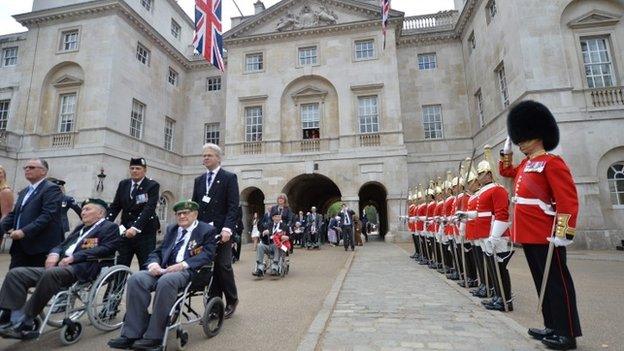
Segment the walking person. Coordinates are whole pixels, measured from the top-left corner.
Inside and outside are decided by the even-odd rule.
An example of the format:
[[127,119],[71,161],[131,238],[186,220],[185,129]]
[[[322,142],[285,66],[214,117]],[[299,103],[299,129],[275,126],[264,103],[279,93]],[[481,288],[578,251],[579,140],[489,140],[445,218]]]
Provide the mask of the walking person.
[[339,213],[340,221],[340,225],[343,241],[343,245],[346,252],[349,246],[353,252],[355,248],[354,238],[353,227],[353,221],[354,211],[348,208],[347,204],[343,202],[341,209]]
[[251,227],[251,236],[253,244],[253,248],[254,252],[255,252],[257,248],[260,235],[259,226],[258,228],[259,222],[258,213],[254,211]]

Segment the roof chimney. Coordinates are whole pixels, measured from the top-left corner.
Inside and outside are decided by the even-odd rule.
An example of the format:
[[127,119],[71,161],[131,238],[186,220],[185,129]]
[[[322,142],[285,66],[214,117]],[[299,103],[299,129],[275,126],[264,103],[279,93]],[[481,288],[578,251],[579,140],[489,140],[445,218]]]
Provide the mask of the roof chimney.
[[262,12],[266,9],[264,3],[260,0],[258,0],[255,4],[254,2],[255,14],[256,15]]

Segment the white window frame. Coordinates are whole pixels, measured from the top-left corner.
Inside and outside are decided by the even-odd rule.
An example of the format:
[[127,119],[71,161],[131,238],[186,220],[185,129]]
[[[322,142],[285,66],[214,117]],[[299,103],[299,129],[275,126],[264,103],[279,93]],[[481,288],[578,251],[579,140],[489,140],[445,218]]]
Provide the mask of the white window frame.
[[510,102],[508,88],[508,84],[506,78],[506,72],[504,62],[501,62],[495,71],[498,82],[499,92],[501,97],[501,101],[503,108],[507,108],[509,106]]
[[262,142],[263,124],[263,105],[255,105],[253,106],[247,106],[244,108],[245,124],[245,142]]
[[321,111],[321,107],[319,102],[312,102],[308,103],[304,103],[300,104],[300,114],[302,133],[302,138],[307,140],[310,139],[317,139],[313,137],[304,138],[307,130],[311,131],[318,130],[318,136],[320,139],[320,129]]
[[133,98],[130,122],[130,136],[139,139],[143,139],[143,133],[146,109],[146,105],[138,100]]
[[[375,40],[372,38],[367,38],[363,39],[358,39],[354,41],[354,61],[366,61],[375,59],[376,57]],[[362,48],[364,47],[358,46],[364,44],[370,44],[370,47]]]
[[222,77],[220,76],[213,76],[215,77],[210,77],[206,78],[206,91],[220,91],[222,88]]
[[151,53],[149,49],[139,42],[137,45],[136,53],[136,57],[139,62],[147,66],[151,65],[150,64],[150,59]]
[[171,33],[174,38],[179,39],[181,38],[181,32],[182,28],[172,17],[171,22]]
[[151,12],[153,9],[154,1],[152,0],[140,0],[140,2],[143,8],[148,11]]
[[[614,71],[613,56],[611,53],[611,49],[610,36],[591,36],[589,37],[581,37],[580,40],[581,54],[583,62],[583,70],[587,87],[591,89],[596,88],[602,88],[616,86],[616,76]],[[596,42],[598,45],[600,40],[604,43],[604,49],[591,50],[589,42]],[[602,56],[603,53],[606,57],[605,61],[601,56],[595,63],[593,60],[596,54]],[[586,46],[589,50],[585,51],[583,49],[583,42],[587,43]],[[597,68],[597,72],[593,71]]]
[[485,120],[482,90],[478,89],[474,96],[475,98],[475,106],[479,122],[479,127],[484,127],[485,125]]
[[[263,72],[265,67],[264,56],[264,52],[255,52],[251,53],[246,53],[244,63],[244,73],[254,73]],[[257,60],[253,59],[257,57]]]
[[11,100],[9,99],[3,99],[1,100],[0,101],[0,131],[5,131],[7,130],[9,117],[10,105]]
[[[61,31],[60,52],[70,52],[79,50],[80,40],[80,31],[76,28],[72,28],[74,29],[69,29]],[[72,37],[73,35],[73,40],[67,40]]]
[[[607,181],[609,190],[610,198],[611,203],[613,207],[618,208],[624,208],[624,162],[616,162],[610,166],[607,172]],[[611,178],[608,172],[613,172],[613,176]],[[616,168],[620,168],[619,170]]]
[[17,45],[12,47],[6,47],[2,49],[2,66],[4,67],[8,67],[17,65],[18,55],[18,49]]
[[424,140],[437,140],[444,139],[444,133],[442,111],[442,106],[438,104],[439,105],[422,105],[422,118],[424,134]]
[[360,134],[370,134],[379,133],[380,129],[380,120],[379,116],[380,106],[380,102],[379,95],[363,95],[357,97],[357,112],[358,130]]
[[418,66],[419,70],[435,70],[437,67],[437,56],[436,52],[428,52],[430,53],[426,53],[418,54]]
[[218,145],[219,145],[220,141],[220,123],[216,122],[218,123],[205,123],[204,126],[204,143],[212,143]]
[[175,144],[175,127],[176,121],[171,118],[167,117],[165,117],[164,136],[164,148],[168,151],[173,151]]
[[169,67],[168,72],[168,83],[174,86],[178,86],[179,79],[179,75],[177,71],[171,67]]
[[311,46],[298,47],[298,65],[303,66],[318,65],[318,45],[309,45]]
[[75,128],[76,118],[77,96],[77,92],[72,92],[59,95],[58,124],[57,132],[62,133],[69,133],[73,132]]

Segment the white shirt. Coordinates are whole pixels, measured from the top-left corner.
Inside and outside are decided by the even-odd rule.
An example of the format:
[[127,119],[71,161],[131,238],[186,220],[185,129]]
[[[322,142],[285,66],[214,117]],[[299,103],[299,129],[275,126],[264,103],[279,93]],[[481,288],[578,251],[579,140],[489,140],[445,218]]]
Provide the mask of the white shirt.
[[[221,167],[219,165],[218,167],[211,171],[209,170],[207,170],[206,175],[206,193],[207,195],[211,187],[214,183],[216,177]],[[210,176],[209,174],[210,172],[214,173],[212,175],[211,183],[209,184],[208,185],[208,180]]]
[[[176,263],[179,263],[185,260],[184,259],[185,252],[188,247],[188,243],[189,243],[192,232],[198,225],[198,221],[196,219],[188,228],[186,228],[187,232],[184,237],[184,243],[180,248],[180,249],[177,254],[176,259]],[[177,239],[175,242],[176,244],[179,240],[183,240],[181,239],[182,231],[185,229],[181,227],[178,227],[178,234]]]

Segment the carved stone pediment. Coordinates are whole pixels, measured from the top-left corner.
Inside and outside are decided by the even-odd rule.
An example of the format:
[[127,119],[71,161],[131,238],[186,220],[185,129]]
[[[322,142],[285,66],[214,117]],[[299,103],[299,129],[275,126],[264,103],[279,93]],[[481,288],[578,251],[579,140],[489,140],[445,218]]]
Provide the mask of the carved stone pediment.
[[65,74],[56,80],[52,85],[58,88],[59,88],[75,86],[78,86],[83,84],[83,80],[78,78],[71,75]]
[[276,25],[275,30],[280,31],[294,30],[319,26],[330,25],[336,24],[338,20],[338,15],[332,10],[328,8],[328,6],[322,4],[317,8],[313,9],[310,5],[304,5],[300,12],[298,14],[294,14],[290,11],[280,18]]
[[566,24],[571,28],[583,28],[592,27],[609,26],[614,25],[618,23],[622,15],[618,15],[598,10],[594,10],[571,21]]
[[295,92],[291,96],[297,105],[298,101],[310,99],[319,99],[323,102],[328,93],[328,91],[312,86],[307,86]]

